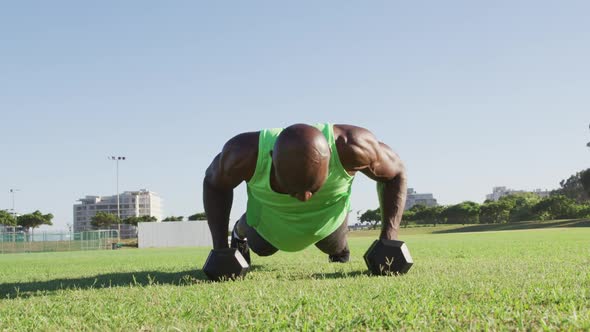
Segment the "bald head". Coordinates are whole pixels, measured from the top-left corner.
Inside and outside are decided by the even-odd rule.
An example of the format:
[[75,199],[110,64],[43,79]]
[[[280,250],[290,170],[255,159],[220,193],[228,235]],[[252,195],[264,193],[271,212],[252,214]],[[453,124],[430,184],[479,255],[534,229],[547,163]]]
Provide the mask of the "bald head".
[[295,124],[284,129],[280,134],[274,146],[272,157],[275,170],[275,174],[278,182],[289,194],[297,197],[298,199],[306,201],[324,184],[327,178],[328,174],[330,155],[331,154],[329,145],[323,133],[315,127],[303,124]]

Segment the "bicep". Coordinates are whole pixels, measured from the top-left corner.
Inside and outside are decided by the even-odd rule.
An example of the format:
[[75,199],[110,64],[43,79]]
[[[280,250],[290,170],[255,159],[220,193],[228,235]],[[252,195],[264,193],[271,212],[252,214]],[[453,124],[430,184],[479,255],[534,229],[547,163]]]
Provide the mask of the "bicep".
[[216,189],[223,190],[230,190],[238,186],[243,180],[231,172],[227,172],[224,162],[222,152],[217,155],[213,160],[207,169],[204,180],[205,184]]
[[405,167],[399,156],[388,146],[382,142],[378,142],[378,146],[376,147],[368,166],[362,170],[363,174],[376,181],[381,182],[387,182],[399,176],[405,176]]
[[251,145],[246,134],[242,134],[235,137],[225,144],[221,152],[213,160],[206,171],[205,182],[215,188],[222,190],[230,190],[236,187],[242,182],[247,180],[252,176],[255,169],[257,152],[251,149]]

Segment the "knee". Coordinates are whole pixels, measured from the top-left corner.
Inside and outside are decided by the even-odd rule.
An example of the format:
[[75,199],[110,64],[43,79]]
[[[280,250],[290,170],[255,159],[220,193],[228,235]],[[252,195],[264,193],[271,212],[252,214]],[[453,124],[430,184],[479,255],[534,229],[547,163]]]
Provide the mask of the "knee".
[[349,248],[347,242],[348,241],[340,241],[342,242],[324,243],[317,243],[316,246],[319,249],[323,252],[329,255],[344,255],[349,254]]
[[270,256],[277,252],[279,250],[275,248],[270,246],[258,246],[254,244],[253,246],[251,243],[250,248],[251,250],[259,256]]

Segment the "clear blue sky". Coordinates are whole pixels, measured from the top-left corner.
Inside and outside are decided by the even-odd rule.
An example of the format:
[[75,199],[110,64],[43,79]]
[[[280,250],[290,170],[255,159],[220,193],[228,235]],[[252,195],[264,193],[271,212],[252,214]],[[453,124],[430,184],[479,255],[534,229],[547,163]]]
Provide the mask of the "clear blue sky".
[[[0,209],[11,207],[10,188],[17,188],[16,209],[23,214],[37,209],[54,214],[59,229],[72,222],[72,204],[85,195],[115,195],[115,164],[106,157],[121,154],[129,158],[119,166],[121,190],[147,188],[161,194],[166,215],[188,215],[202,210],[201,180],[207,165],[227,139],[238,133],[300,122],[348,123],[366,127],[401,155],[409,172],[409,185],[420,192],[432,192],[442,205],[468,200],[482,202],[494,186],[503,185],[517,189],[557,188],[561,179],[590,166],[590,151],[585,146],[590,139],[590,26],[588,1],[350,1],[98,1],[13,1],[0,4],[0,101],[1,123],[0,188],[5,194]],[[354,182],[353,210],[377,207],[374,185],[360,174]],[[232,216],[238,217],[245,209],[245,187],[237,188]]]

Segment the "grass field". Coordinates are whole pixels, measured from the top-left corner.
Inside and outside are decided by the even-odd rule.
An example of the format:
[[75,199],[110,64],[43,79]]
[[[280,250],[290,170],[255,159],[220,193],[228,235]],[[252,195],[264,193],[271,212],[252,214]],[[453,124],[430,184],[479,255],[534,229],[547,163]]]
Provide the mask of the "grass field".
[[407,275],[396,277],[368,277],[361,255],[374,238],[375,232],[353,232],[350,238],[352,261],[346,264],[329,264],[325,255],[313,248],[297,253],[280,253],[266,258],[254,256],[251,272],[241,282],[209,283],[200,269],[208,253],[208,248],[155,249],[0,255],[0,331],[28,330],[123,330],[127,331],[148,330],[181,331],[196,330],[547,330],[590,330],[590,227],[565,227],[509,231],[464,233],[459,226],[405,229],[400,237],[409,244],[415,264]]

